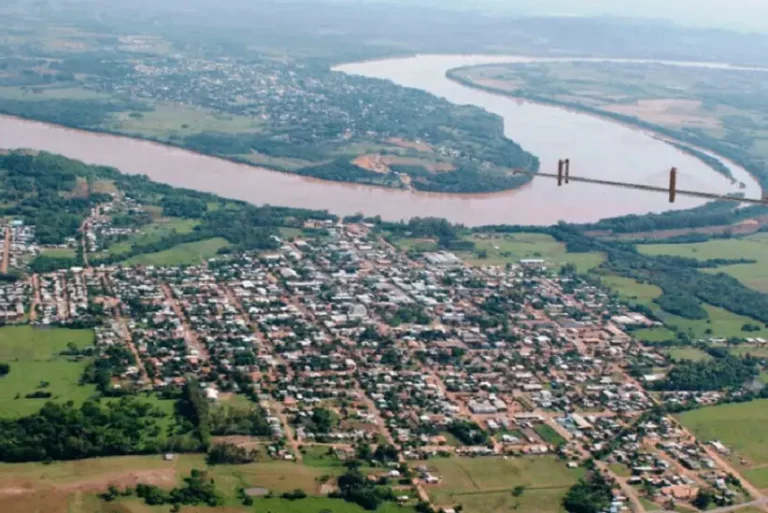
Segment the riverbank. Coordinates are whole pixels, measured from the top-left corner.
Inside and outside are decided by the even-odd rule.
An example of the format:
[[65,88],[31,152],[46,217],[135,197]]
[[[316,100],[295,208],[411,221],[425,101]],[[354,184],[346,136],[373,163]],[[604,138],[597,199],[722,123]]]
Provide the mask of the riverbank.
[[[459,74],[482,65],[472,65],[454,68],[446,71],[445,75],[447,79],[462,86],[471,88],[499,96],[562,109],[572,112],[591,116],[620,124],[649,134],[702,162],[714,171],[720,173],[735,182],[734,176],[722,161],[729,162],[745,169],[758,183],[761,189],[761,197],[768,189],[768,175],[764,174],[758,164],[740,154],[735,154],[720,143],[713,144],[699,136],[674,130],[657,124],[647,122],[636,117],[612,112],[577,103],[558,100],[525,92],[519,93],[480,84]],[[716,158],[704,152],[712,153]]]

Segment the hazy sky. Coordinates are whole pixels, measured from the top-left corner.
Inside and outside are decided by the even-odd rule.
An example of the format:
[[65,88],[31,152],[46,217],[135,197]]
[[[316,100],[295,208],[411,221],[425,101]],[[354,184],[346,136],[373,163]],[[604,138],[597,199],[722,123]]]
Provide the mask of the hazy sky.
[[466,7],[483,5],[500,9],[527,12],[534,14],[560,14],[589,15],[610,14],[624,16],[636,16],[669,19],[679,23],[768,32],[768,0],[449,0],[445,2]]

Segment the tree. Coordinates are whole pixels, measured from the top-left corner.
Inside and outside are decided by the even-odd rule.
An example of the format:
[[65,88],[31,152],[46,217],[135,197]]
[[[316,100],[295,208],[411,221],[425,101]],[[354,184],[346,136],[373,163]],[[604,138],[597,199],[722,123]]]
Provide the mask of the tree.
[[515,497],[521,497],[524,493],[526,489],[526,487],[521,485],[518,485],[513,489],[512,494]]
[[0,363],[0,377],[7,375],[10,371],[10,365],[6,363]]
[[714,495],[712,491],[708,489],[700,489],[696,497],[692,502],[694,506],[701,510],[706,510],[711,505],[714,500]]
[[323,408],[316,408],[313,412],[311,420],[315,430],[319,433],[326,434],[330,432],[335,423],[334,415],[330,410]]
[[581,480],[570,488],[563,500],[563,505],[569,513],[599,513],[607,509],[610,505],[612,498],[611,487],[600,474],[594,473],[589,480]]

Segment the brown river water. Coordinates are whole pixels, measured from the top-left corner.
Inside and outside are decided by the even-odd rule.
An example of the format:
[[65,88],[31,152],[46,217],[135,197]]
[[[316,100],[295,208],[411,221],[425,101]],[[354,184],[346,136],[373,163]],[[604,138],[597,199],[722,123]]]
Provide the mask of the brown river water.
[[[516,191],[484,195],[455,195],[414,192],[316,180],[235,163],[159,144],[124,137],[92,133],[0,115],[0,148],[29,148],[57,153],[89,163],[112,166],[124,172],[145,174],[157,181],[254,203],[319,209],[342,215],[360,212],[390,220],[406,219],[417,216],[435,216],[472,226],[488,224],[524,224],[547,225],[558,221],[587,222],[613,216],[689,208],[701,204],[703,200],[681,197],[671,206],[664,194],[574,182],[559,188],[552,179],[540,178]],[[669,167],[676,166],[680,171],[677,187],[719,193],[744,192],[750,197],[760,198],[759,185],[743,169],[724,161],[737,179],[748,186],[743,190],[693,157],[684,154],[649,134],[606,120],[553,107],[523,102],[465,87],[446,79],[445,71],[460,66],[498,62],[531,62],[539,59],[493,56],[423,56],[348,64],[335,69],[348,73],[390,80],[399,85],[420,88],[458,104],[473,104],[504,117],[506,135],[540,158],[543,170],[554,172],[559,158],[571,158],[571,175],[658,185],[666,185]]]

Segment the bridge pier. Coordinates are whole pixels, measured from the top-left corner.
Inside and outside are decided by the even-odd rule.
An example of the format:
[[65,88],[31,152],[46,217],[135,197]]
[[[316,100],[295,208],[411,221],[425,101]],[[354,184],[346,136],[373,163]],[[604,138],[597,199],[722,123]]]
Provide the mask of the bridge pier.
[[675,203],[676,194],[677,190],[676,191],[677,186],[676,182],[677,178],[677,170],[674,166],[670,171],[669,186],[669,203]]
[[565,159],[564,168],[564,179],[566,184],[570,183],[569,182],[569,181],[570,159]]
[[558,171],[557,176],[558,186],[562,186],[563,182],[563,177],[565,164],[563,160],[561,158],[558,162]]

